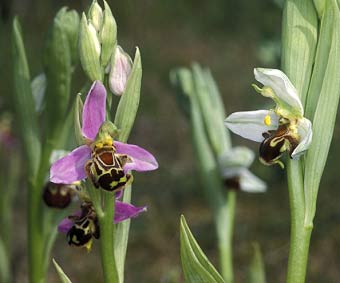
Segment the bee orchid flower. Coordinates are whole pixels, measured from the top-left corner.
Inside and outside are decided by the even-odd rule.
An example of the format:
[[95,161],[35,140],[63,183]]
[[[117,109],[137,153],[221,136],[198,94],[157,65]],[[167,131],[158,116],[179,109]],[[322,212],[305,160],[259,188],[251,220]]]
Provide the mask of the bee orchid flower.
[[225,119],[225,125],[233,132],[245,138],[261,143],[259,151],[261,162],[267,165],[278,164],[283,165],[279,159],[285,151],[288,151],[290,158],[297,159],[307,150],[311,143],[312,139],[312,124],[307,118],[303,117],[304,113],[302,104],[295,88],[288,78],[282,71],[275,69],[256,68],[254,71],[255,79],[263,85],[262,89],[254,85],[255,90],[264,96],[273,99],[276,105],[274,109],[268,110],[264,110],[237,112],[233,113]]
[[82,133],[85,144],[78,147],[62,158],[53,163],[50,170],[50,182],[57,183],[70,184],[76,181],[82,180],[89,177],[95,186],[110,191],[117,191],[124,188],[127,182],[131,180],[130,170],[143,171],[148,171],[158,169],[158,164],[153,155],[144,149],[136,145],[119,142],[114,139],[118,132],[113,123],[109,121],[105,121],[106,113],[106,91],[104,85],[99,81],[94,81],[85,101],[82,116]]
[[[77,211],[68,217],[63,219],[58,226],[58,232],[67,234],[68,243],[75,246],[84,247],[89,251],[92,245],[92,239],[94,238],[98,239],[100,236],[100,229],[96,212],[91,202],[87,201],[82,202],[81,209]],[[128,219],[136,217],[142,212],[146,211],[146,207],[137,207],[131,204],[122,202],[118,200],[121,194],[116,196],[115,205],[115,212],[113,222],[116,224]]]

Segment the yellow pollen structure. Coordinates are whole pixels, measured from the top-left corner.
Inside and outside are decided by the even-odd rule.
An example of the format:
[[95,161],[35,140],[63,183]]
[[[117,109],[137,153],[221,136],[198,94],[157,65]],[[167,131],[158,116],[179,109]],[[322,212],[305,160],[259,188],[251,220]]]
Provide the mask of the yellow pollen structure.
[[268,126],[272,125],[271,124],[271,119],[270,115],[266,115],[264,119],[264,124]]
[[92,242],[93,242],[91,238],[84,246],[85,247],[87,252],[90,252],[92,247]]
[[105,140],[105,144],[111,146],[113,145],[113,141],[111,137],[107,137]]
[[103,143],[102,142],[98,142],[94,145],[98,148],[102,148],[103,147]]

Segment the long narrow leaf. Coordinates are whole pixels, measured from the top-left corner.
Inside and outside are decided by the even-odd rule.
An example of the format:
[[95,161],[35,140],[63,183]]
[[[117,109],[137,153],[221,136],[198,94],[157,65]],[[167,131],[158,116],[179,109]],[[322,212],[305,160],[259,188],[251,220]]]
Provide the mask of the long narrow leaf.
[[29,176],[34,176],[37,172],[39,164],[41,148],[40,147],[37,118],[35,110],[35,104],[31,89],[31,81],[24,45],[22,38],[21,28],[18,20],[16,17],[13,22],[12,39],[12,55],[14,82],[14,88],[13,101],[16,114],[16,119],[19,125],[19,133],[22,139],[25,152],[26,157],[27,155],[28,171]]
[[116,126],[120,129],[119,140],[126,143],[134,123],[138,108],[139,104],[141,87],[142,71],[142,67],[140,53],[137,47],[135,55],[132,69],[131,73],[127,82],[126,88],[120,99],[117,109],[114,122]]
[[192,95],[195,95],[199,105],[201,114],[202,116],[207,134],[215,155],[221,154],[225,150],[229,149],[230,145],[227,138],[226,134],[226,130],[223,122],[225,118],[225,113],[221,114],[222,110],[221,109],[222,105],[215,105],[216,99],[212,98],[213,92],[217,90],[212,88],[212,81],[207,82],[206,74],[198,64],[194,64],[193,67],[192,76],[194,84],[194,91]]
[[247,282],[250,283],[265,283],[266,281],[264,264],[261,252],[260,247],[258,243],[254,243],[253,246],[253,252],[254,252],[252,260],[249,268]]
[[290,79],[291,79],[299,94],[304,106],[310,80],[314,59],[317,41],[317,14],[312,0],[302,0],[298,1],[292,0],[287,0],[285,3],[283,15],[282,32],[283,47],[282,54],[282,68]]
[[181,254],[182,266],[186,283],[224,283],[222,278],[210,262],[201,249],[192,234],[185,220],[184,216],[181,216],[180,231],[181,250]]
[[340,14],[338,5],[335,0],[331,0],[326,3],[324,18],[329,14],[334,14],[333,31],[331,39],[331,47],[319,97],[313,121],[313,140],[305,161],[305,200],[306,198],[305,226],[312,226],[316,208],[316,203],[319,186],[328,155],[329,149],[333,134],[336,116],[338,107],[340,92]]
[[52,259],[53,263],[60,280],[61,280],[61,283],[72,283],[72,282],[64,272],[62,269],[57,263],[54,259]]

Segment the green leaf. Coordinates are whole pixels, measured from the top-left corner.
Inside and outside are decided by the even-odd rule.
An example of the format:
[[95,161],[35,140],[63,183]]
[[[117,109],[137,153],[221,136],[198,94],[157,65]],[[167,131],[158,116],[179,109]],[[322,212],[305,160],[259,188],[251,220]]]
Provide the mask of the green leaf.
[[319,19],[320,18],[322,18],[325,6],[326,0],[313,0],[315,7],[316,11],[317,11]]
[[224,283],[224,281],[205,255],[199,246],[192,234],[187,224],[183,215],[182,214],[180,224],[180,232],[181,256],[182,266],[186,283]]
[[230,136],[223,122],[226,116],[222,100],[217,86],[209,70],[202,69],[198,64],[193,64],[192,70],[185,68],[179,68],[170,72],[170,80],[177,90],[176,95],[179,105],[188,118],[190,114],[190,97],[195,95],[195,98],[191,98],[197,100],[199,104],[201,115],[203,119],[206,132],[213,149],[216,156],[229,149],[231,145]]
[[253,243],[253,248],[254,252],[253,257],[251,263],[249,267],[248,274],[247,282],[250,283],[265,283],[266,281],[264,264],[261,252],[260,247],[258,243]]
[[52,259],[55,269],[58,275],[61,282],[62,283],[72,283],[72,282],[67,276],[62,269],[57,263],[54,259]]
[[282,34],[282,68],[295,86],[304,106],[309,85],[315,54],[317,39],[318,20],[316,11],[312,0],[303,0],[299,1],[293,0],[286,0],[283,13]]
[[313,224],[313,219],[315,215],[317,196],[320,182],[328,155],[330,144],[332,139],[339,100],[340,90],[340,17],[339,8],[335,0],[329,0],[326,4],[323,20],[329,18],[333,18],[332,27],[332,34],[328,39],[330,43],[329,57],[323,59],[328,61],[327,62],[320,90],[319,98],[316,107],[313,122],[313,138],[311,146],[308,151],[305,161],[305,200],[306,204],[305,209],[305,226],[310,228]]
[[[117,270],[119,279],[119,283],[123,283],[124,281],[124,269],[127,249],[129,233],[131,219],[128,219],[122,222],[121,222],[116,225],[115,236],[114,248],[116,263]],[[131,186],[129,186],[124,189],[123,201],[125,203],[130,203],[131,201]]]
[[334,30],[335,10],[331,9],[329,4],[327,6],[327,10],[324,17],[322,17],[320,31],[319,39],[316,53],[315,64],[308,93],[305,110],[305,116],[312,120],[315,112],[321,90],[325,77],[325,73],[329,60],[330,52]]
[[55,18],[47,40],[44,52],[44,66],[47,82],[47,88],[45,98],[45,111],[47,126],[47,137],[48,141],[54,141],[55,137],[59,135],[61,129],[64,123],[64,120],[69,102],[70,94],[72,69],[71,64],[71,56],[70,45],[62,18],[66,8],[62,8],[57,14]]
[[204,127],[204,123],[198,101],[194,91],[190,96],[191,116],[191,124],[193,145],[196,157],[197,157],[199,174],[201,176],[206,196],[215,214],[218,214],[219,209],[224,206],[223,189],[223,185],[221,176],[219,170],[219,168],[212,149],[208,139],[206,131]]
[[190,119],[190,99],[189,97],[193,91],[194,85],[193,87],[193,82],[191,73],[189,69],[185,68],[176,68],[176,69],[170,71],[170,80],[173,86],[176,88],[176,92],[175,92],[178,105],[187,119]]
[[119,140],[126,143],[134,123],[138,108],[139,104],[141,87],[142,69],[141,59],[139,50],[137,47],[134,59],[133,65],[125,90],[120,99],[117,109],[115,117],[114,124],[120,129]]
[[203,70],[198,64],[194,64],[192,68],[192,73],[194,85],[194,90],[197,97],[207,133],[216,157],[221,154],[230,148],[230,138],[227,133],[228,132],[223,122],[226,116],[222,101],[216,84],[208,70]]
[[13,22],[12,39],[12,58],[13,66],[14,86],[13,101],[16,114],[16,119],[19,127],[18,132],[21,137],[27,159],[28,174],[30,177],[34,176],[37,172],[39,164],[41,151],[39,137],[37,115],[35,111],[35,105],[34,98],[31,91],[31,80],[22,37],[21,28],[18,19],[14,18]]

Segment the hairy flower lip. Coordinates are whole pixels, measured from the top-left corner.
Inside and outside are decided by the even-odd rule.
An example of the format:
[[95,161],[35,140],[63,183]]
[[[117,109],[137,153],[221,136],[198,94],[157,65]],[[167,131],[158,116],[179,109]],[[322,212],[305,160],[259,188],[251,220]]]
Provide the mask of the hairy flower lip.
[[[280,70],[274,69],[254,68],[255,79],[264,85],[262,89],[255,87],[258,92],[265,96],[273,99],[277,107],[273,110],[264,110],[237,112],[233,113],[226,118],[225,125],[233,132],[243,137],[257,142],[261,142],[260,153],[261,160],[266,164],[271,164],[276,163],[284,151],[288,150],[291,158],[297,159],[307,150],[311,143],[312,139],[312,127],[311,123],[307,118],[303,117],[303,107],[299,97],[295,88],[286,75]],[[280,127],[287,123],[291,131],[285,134],[284,138],[278,152],[266,152],[266,150],[274,147],[268,147],[266,133],[274,133],[280,130]],[[275,138],[279,138],[278,132]]]
[[[50,182],[69,184],[86,178],[85,165],[87,160],[91,159],[91,148],[88,141],[94,141],[102,124],[104,123],[106,115],[106,90],[103,84],[99,81],[95,81],[92,85],[84,103],[82,133],[85,139],[85,145],[81,145],[65,156],[52,164],[50,172]],[[127,154],[130,158],[132,162],[128,162],[123,168],[125,173],[130,170],[135,170],[140,172],[154,170],[158,168],[158,164],[154,156],[144,149],[136,145],[122,143],[114,140],[117,154]]]

